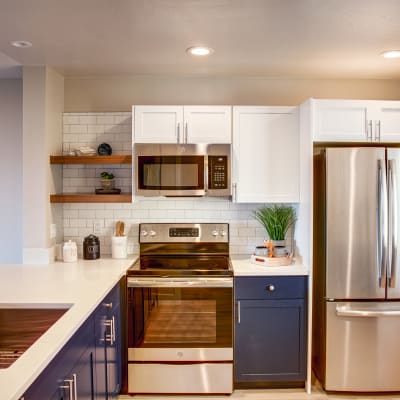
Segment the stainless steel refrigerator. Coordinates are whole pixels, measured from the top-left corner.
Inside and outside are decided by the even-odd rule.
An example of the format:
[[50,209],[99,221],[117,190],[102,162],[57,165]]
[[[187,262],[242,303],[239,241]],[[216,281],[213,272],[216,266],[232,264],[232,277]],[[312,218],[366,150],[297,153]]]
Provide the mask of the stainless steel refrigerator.
[[333,391],[359,391],[363,392],[400,391],[400,250],[400,148],[369,146],[363,147],[314,147],[314,233],[313,246],[314,266],[313,369],[325,389]]

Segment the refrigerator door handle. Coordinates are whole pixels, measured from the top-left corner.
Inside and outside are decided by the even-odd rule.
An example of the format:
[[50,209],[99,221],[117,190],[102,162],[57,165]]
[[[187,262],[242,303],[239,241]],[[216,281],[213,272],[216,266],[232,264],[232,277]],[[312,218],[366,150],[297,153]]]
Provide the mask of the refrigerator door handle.
[[340,317],[396,317],[400,316],[400,310],[364,310],[350,309],[345,306],[336,306],[336,315]]
[[388,190],[389,212],[389,229],[388,258],[389,262],[388,264],[387,275],[388,287],[392,287],[392,278],[394,274],[397,269],[397,245],[398,241],[397,222],[397,205],[396,168],[396,164],[394,159],[390,159],[388,162]]
[[387,200],[387,194],[386,177],[385,164],[384,160],[379,159],[378,161],[377,198],[378,205],[377,212],[377,247],[378,279],[379,287],[382,287],[382,281],[385,274],[387,262],[387,223],[388,219]]

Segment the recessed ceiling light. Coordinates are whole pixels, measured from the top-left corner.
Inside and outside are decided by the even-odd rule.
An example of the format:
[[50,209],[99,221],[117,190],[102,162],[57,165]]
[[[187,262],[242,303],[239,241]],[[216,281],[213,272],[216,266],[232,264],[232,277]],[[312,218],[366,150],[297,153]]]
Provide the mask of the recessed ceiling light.
[[15,47],[21,48],[25,48],[33,46],[32,45],[32,43],[28,41],[20,40],[16,41],[11,42],[11,45]]
[[206,47],[197,46],[195,47],[191,47],[186,50],[189,54],[196,56],[205,56],[210,55],[214,53],[214,50],[210,48]]
[[390,50],[392,51],[387,51],[383,53],[382,54],[384,58],[392,59],[395,58],[400,58],[400,50]]

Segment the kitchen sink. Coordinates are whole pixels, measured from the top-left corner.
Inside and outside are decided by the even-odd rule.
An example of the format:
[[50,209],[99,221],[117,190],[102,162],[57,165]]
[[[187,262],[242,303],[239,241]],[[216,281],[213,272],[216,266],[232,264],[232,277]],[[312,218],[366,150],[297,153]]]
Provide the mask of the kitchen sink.
[[8,368],[69,309],[70,306],[60,305],[53,307],[42,307],[39,305],[18,307],[14,306],[0,305],[0,369]]

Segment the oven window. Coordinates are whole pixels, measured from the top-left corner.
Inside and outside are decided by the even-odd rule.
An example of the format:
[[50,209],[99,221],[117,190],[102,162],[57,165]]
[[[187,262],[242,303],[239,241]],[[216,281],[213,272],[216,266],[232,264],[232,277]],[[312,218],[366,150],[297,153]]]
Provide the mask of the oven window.
[[138,185],[140,189],[161,190],[197,190],[204,189],[204,156],[139,156],[138,165],[139,170],[138,179]]
[[230,347],[232,343],[232,288],[166,288],[130,288],[130,310],[129,337],[130,347]]

